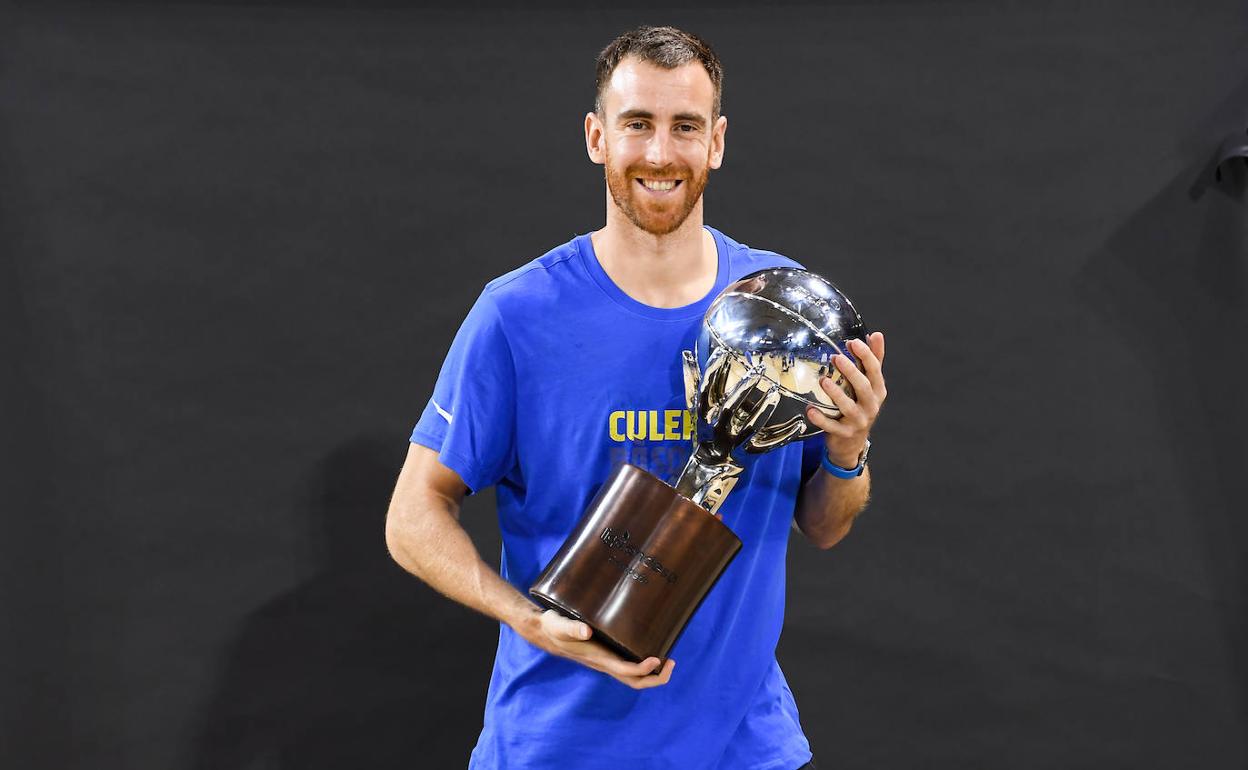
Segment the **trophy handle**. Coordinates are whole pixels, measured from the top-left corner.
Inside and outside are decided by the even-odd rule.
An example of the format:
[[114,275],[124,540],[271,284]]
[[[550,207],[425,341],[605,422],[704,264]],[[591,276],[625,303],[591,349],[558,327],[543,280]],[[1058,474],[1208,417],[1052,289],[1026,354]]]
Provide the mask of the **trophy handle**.
[[699,370],[694,352],[690,350],[683,350],[682,352],[685,398],[686,407],[696,414],[700,379]]
[[788,443],[792,440],[799,438],[806,428],[806,422],[800,414],[791,418],[786,422],[776,426],[770,426],[757,431],[747,442],[749,451],[763,452]]

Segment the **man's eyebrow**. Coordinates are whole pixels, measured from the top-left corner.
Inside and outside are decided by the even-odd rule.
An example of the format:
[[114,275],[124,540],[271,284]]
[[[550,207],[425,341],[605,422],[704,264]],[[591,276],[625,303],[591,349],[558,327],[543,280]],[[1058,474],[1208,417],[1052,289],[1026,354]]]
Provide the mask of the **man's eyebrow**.
[[[636,118],[649,119],[654,119],[654,114],[647,110],[643,109],[630,109],[619,113],[618,120],[627,120]],[[677,122],[685,122],[694,123],[700,126],[706,125],[707,120],[702,116],[695,113],[679,113],[673,116],[673,120]]]
[[635,109],[626,110],[622,112],[617,116],[617,120],[624,121],[636,118],[649,119],[654,119],[654,114],[645,109],[633,108]]
[[701,115],[694,113],[678,113],[672,119],[677,122],[687,122],[694,123],[700,126],[706,124],[706,119]]

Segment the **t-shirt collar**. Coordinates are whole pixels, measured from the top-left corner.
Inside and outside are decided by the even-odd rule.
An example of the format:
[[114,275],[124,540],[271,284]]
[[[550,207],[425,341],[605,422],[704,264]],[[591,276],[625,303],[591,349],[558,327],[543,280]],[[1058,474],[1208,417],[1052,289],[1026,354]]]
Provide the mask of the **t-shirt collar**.
[[691,304],[672,308],[659,308],[645,304],[631,297],[615,284],[599,263],[589,233],[577,236],[573,241],[587,272],[610,299],[632,313],[659,320],[684,320],[701,317],[715,297],[727,286],[730,270],[728,250],[721,232],[704,224],[705,229],[713,236],[717,251],[718,260],[716,281],[712,289],[705,296]]

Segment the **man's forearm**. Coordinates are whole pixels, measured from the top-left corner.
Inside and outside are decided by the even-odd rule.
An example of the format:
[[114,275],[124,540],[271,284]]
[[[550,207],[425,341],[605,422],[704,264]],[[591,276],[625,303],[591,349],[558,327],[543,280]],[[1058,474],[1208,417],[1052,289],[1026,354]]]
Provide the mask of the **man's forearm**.
[[800,530],[819,548],[830,548],[847,535],[856,516],[868,503],[870,488],[870,468],[865,468],[861,476],[851,479],[840,479],[819,468],[801,490],[795,512],[795,521]]
[[519,625],[536,623],[541,610],[506,581],[481,558],[471,539],[458,520],[458,506],[452,501],[434,496],[413,499],[404,506],[393,506],[387,516],[386,539],[391,555],[398,564],[449,598],[518,629]]

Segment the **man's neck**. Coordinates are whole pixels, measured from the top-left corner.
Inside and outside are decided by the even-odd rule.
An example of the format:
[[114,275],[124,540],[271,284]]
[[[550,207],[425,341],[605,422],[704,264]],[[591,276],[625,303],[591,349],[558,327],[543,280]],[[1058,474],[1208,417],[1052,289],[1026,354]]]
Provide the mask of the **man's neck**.
[[700,202],[678,229],[666,235],[655,235],[640,229],[613,205],[608,205],[607,226],[591,234],[594,251],[602,268],[616,285],[627,295],[644,304],[659,308],[681,307],[696,302],[706,296],[715,285],[718,267],[718,253],[713,237],[702,225],[702,206]]

